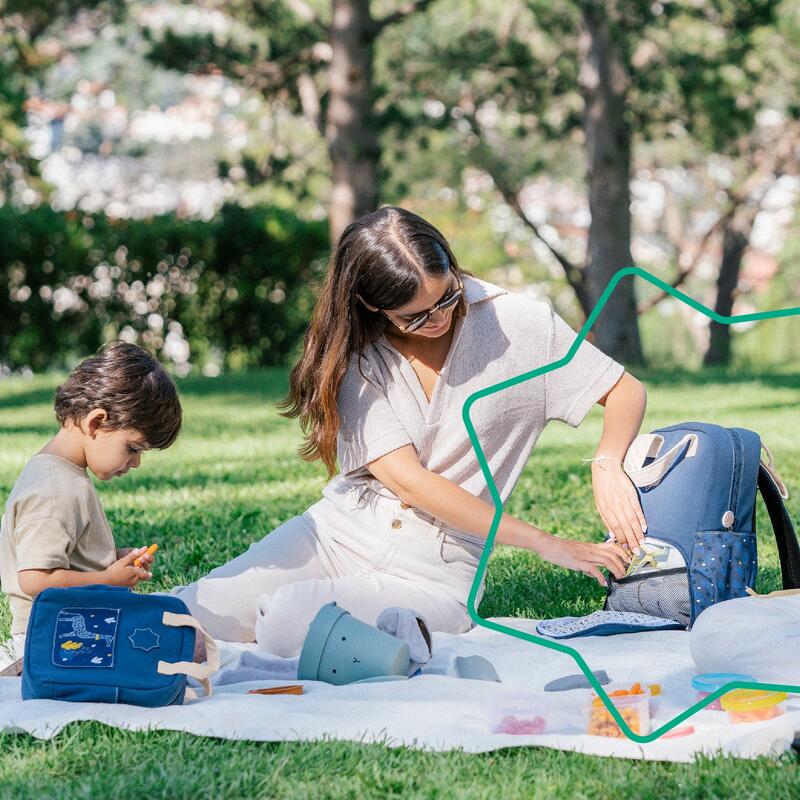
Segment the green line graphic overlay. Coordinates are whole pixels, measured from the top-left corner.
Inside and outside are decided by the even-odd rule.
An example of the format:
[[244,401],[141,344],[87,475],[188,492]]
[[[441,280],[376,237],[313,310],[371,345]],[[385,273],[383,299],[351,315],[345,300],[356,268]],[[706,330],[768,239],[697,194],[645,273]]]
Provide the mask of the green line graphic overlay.
[[718,323],[727,324],[800,315],[800,307],[733,316],[720,315],[639,267],[627,267],[615,273],[567,354],[559,360],[481,390],[469,396],[462,407],[462,417],[495,505],[495,513],[468,598],[467,607],[470,616],[476,624],[571,656],[575,661],[625,735],[635,742],[644,744],[657,739],[729,691],[740,688],[780,691],[800,694],[800,685],[775,684],[735,681],[724,685],[648,735],[637,734],[627,724],[578,651],[569,646],[499,624],[480,617],[476,605],[477,593],[487,567],[503,512],[503,505],[470,416],[472,406],[478,400],[566,365],[575,354],[620,281],[629,276],[638,276],[680,300]]

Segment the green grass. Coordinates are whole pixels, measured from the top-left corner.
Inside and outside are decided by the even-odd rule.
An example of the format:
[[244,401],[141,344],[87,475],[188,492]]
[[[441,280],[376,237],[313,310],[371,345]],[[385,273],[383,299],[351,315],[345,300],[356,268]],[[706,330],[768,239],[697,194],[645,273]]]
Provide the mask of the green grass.
[[[433,753],[332,741],[311,744],[229,742],[164,731],[134,734],[93,723],[72,724],[53,740],[42,742],[26,736],[0,736],[0,798],[166,798],[355,797],[534,797],[595,798],[608,796],[705,798],[798,797],[800,769],[794,756],[741,762],[730,758],[702,759],[691,765],[633,762],[532,748],[516,748],[487,754]],[[302,462],[295,453],[300,438],[297,425],[280,417],[273,406],[286,389],[287,372],[278,370],[213,379],[189,379],[180,384],[186,415],[185,431],[171,450],[146,454],[139,471],[98,487],[120,547],[160,542],[154,590],[190,581],[232,556],[317,500],[325,481],[322,467]],[[792,495],[789,504],[794,519],[799,519],[800,432],[797,425],[798,373],[641,372],[650,398],[643,430],[692,418],[758,430],[771,448]],[[506,510],[562,535],[590,539],[602,534],[602,523],[594,510],[588,468],[580,459],[592,454],[603,424],[599,407],[577,430],[555,423],[544,432]],[[515,615],[535,617],[586,613],[599,607],[603,594],[593,580],[546,564],[531,554],[502,548],[492,557],[481,616]],[[0,383],[0,495],[5,498],[24,463],[54,431],[51,403],[56,378],[38,377],[30,381],[8,380]],[[759,511],[760,592],[780,588],[778,561],[765,512]],[[7,636],[9,621],[6,600],[0,597],[0,638]]]

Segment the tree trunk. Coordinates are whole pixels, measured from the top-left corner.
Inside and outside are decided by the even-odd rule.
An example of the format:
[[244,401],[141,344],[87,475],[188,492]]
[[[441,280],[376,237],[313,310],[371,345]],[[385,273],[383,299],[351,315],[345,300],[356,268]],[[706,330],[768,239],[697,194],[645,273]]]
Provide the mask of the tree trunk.
[[[743,256],[748,246],[757,209],[749,207],[732,216],[723,227],[723,251],[717,283],[717,294],[714,310],[721,316],[731,316]],[[716,366],[729,364],[731,355],[730,325],[711,320],[709,345],[703,360],[704,366]]]
[[[591,217],[588,240],[587,269],[588,293],[594,308],[613,275],[619,270],[632,265],[630,246],[631,231],[630,190],[631,133],[625,116],[629,79],[617,45],[613,40],[603,5],[586,3],[583,7],[584,30],[581,37],[581,58],[580,82],[584,99],[583,126],[586,138],[589,202]],[[618,284],[595,324],[595,344],[618,362],[641,364],[644,360],[640,341],[633,280],[627,279]]]
[[330,34],[332,57],[329,73],[329,100],[326,124],[326,137],[328,142],[332,173],[332,190],[329,212],[330,239],[335,243],[346,226],[356,218],[375,209],[378,202],[378,164],[380,153],[378,140],[372,118],[372,75],[374,28],[368,0],[332,0],[333,13]]

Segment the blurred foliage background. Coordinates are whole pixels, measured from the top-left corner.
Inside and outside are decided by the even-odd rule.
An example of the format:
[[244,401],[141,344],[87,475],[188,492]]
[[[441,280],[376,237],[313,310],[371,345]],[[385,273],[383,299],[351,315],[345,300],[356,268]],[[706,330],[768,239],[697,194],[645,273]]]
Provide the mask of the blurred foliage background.
[[[158,352],[179,376],[288,364],[295,359],[330,252],[330,243],[350,220],[384,203],[403,205],[429,218],[450,240],[463,266],[481,277],[549,301],[577,329],[616,270],[633,262],[725,315],[799,306],[800,4],[795,0],[572,0],[555,4],[534,0],[205,0],[189,3],[172,0],[0,0],[0,375],[68,368],[110,338],[137,341]],[[721,327],[645,282],[624,282],[592,333],[603,350],[630,365],[781,364],[800,362],[800,343],[794,318]]]

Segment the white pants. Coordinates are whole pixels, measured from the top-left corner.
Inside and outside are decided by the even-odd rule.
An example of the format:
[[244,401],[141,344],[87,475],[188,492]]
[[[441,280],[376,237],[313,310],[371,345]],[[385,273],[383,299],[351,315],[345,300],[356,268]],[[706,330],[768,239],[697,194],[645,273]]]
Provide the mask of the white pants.
[[238,557],[217,568],[198,581],[173,591],[213,637],[231,641],[257,641],[261,647],[284,658],[299,655],[311,621],[324,604],[333,601],[362,621],[373,625],[381,611],[390,606],[410,607],[426,619],[430,631],[461,633],[474,627],[465,607],[483,545],[453,535],[429,516],[369,491],[363,504],[358,502],[358,491],[340,485],[302,514],[288,520]]

